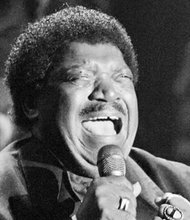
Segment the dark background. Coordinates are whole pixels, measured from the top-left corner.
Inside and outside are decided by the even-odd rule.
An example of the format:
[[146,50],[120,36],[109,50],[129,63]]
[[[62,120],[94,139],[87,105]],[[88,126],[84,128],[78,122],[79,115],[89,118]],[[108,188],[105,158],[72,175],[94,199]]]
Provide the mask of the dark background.
[[[80,4],[88,7],[100,9],[116,17],[125,27],[131,38],[138,56],[140,75],[139,83],[137,87],[137,91],[139,106],[139,113],[140,117],[138,133],[134,146],[147,150],[155,155],[174,160],[182,161],[190,165],[190,0],[71,0],[66,3],[70,5]],[[8,92],[3,83],[4,71],[4,63],[14,40],[26,25],[28,22],[32,22],[40,18],[44,15],[52,13],[62,7],[66,0],[0,0],[0,85],[0,111],[7,114],[11,107],[11,100]]]

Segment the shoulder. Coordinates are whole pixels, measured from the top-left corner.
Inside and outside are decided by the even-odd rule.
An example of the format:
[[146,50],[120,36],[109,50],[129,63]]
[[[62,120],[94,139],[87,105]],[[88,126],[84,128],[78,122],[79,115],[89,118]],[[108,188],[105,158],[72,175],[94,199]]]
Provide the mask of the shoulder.
[[24,206],[26,198],[28,198],[28,194],[26,184],[21,165],[20,164],[20,154],[22,147],[25,142],[21,141],[17,141],[5,147],[0,153],[0,219],[13,219],[14,217],[12,216],[18,206],[20,209],[25,211]]
[[175,161],[168,160],[163,158],[157,157],[146,151],[138,148],[134,148],[134,146],[131,151],[130,156],[139,164],[146,166],[151,167],[156,169],[159,168],[168,169],[172,169],[173,172],[177,172],[180,170],[184,173],[189,173],[190,171],[190,166],[187,165],[183,163]]
[[184,164],[179,162],[167,160],[159,157],[157,157],[141,149],[133,148],[132,149],[130,155],[131,158],[136,161],[136,162],[147,174],[162,190],[166,192],[169,191],[171,192],[180,194],[186,197],[186,198],[190,199],[190,191],[189,187],[190,179],[190,166]]
[[28,144],[28,139],[20,139],[22,140],[15,141],[8,145],[1,151],[0,152],[0,174],[2,174],[2,173],[12,169],[15,167],[18,167],[18,161],[19,161],[23,146],[25,146],[27,142]]
[[20,149],[18,146],[18,142],[14,142],[3,149],[0,153],[0,187],[1,197],[8,197],[13,196],[17,194],[24,193],[26,193],[26,189],[25,182],[22,170],[22,168],[19,163],[20,159]]
[[14,169],[14,168],[18,166],[17,160],[19,153],[19,151],[18,150],[14,150],[14,148],[13,144],[12,144],[8,146],[3,149],[0,153],[0,175],[1,177],[5,175],[7,175],[7,173],[12,172],[10,171]]

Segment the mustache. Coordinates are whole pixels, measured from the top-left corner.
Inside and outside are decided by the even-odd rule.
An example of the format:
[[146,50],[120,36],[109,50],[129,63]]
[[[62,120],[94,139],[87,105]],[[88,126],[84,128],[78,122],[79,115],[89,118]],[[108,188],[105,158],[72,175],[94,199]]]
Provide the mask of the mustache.
[[110,104],[104,103],[92,103],[87,106],[81,110],[80,115],[81,116],[88,115],[90,113],[95,112],[99,112],[105,110],[110,110],[114,109],[114,110],[118,111],[124,115],[126,115],[126,113],[122,105],[118,103],[114,102],[112,103],[108,103]]

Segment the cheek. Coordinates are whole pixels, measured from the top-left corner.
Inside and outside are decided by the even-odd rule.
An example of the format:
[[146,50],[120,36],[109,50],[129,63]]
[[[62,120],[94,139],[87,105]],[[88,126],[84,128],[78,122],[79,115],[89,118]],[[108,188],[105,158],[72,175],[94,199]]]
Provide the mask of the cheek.
[[126,95],[128,94],[133,96],[135,92],[134,85],[132,81],[131,80],[127,80],[122,82],[116,83],[114,85],[115,89],[121,96],[121,97]]
[[136,94],[134,92],[133,96],[132,93],[130,97],[128,97],[128,102],[129,118],[130,126],[133,131],[135,130],[136,132],[138,125],[138,107]]
[[123,98],[128,110],[129,116],[129,118],[133,121],[131,122],[136,124],[136,121],[138,121],[138,106],[137,99],[136,95],[135,90],[127,90],[123,91]]
[[59,104],[59,93],[51,88],[49,89],[48,89],[42,97],[40,101],[40,107],[39,105],[41,118],[48,121],[55,117],[55,116],[57,113],[58,108]]
[[120,96],[126,103],[126,104],[130,106],[135,106],[133,107],[137,106],[137,99],[136,94],[133,83],[131,82],[127,84],[122,84],[118,86],[115,87],[115,89]]
[[61,95],[59,102],[59,112],[65,120],[71,120],[75,118],[78,114],[79,113],[83,102],[84,102],[85,98],[83,92],[76,90],[78,91],[66,90],[62,90]]
[[131,114],[135,117],[138,117],[138,107],[136,93],[134,92],[126,95],[126,99],[128,102],[129,109]]

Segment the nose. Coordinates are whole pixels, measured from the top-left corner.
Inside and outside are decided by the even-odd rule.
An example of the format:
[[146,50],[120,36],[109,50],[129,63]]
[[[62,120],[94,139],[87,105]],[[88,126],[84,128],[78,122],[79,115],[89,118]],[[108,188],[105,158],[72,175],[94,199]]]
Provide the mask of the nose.
[[119,99],[119,96],[113,85],[113,84],[110,79],[104,79],[102,80],[98,80],[100,81],[96,82],[93,90],[89,96],[89,100],[94,101],[92,100],[107,102],[111,102],[116,100]]

